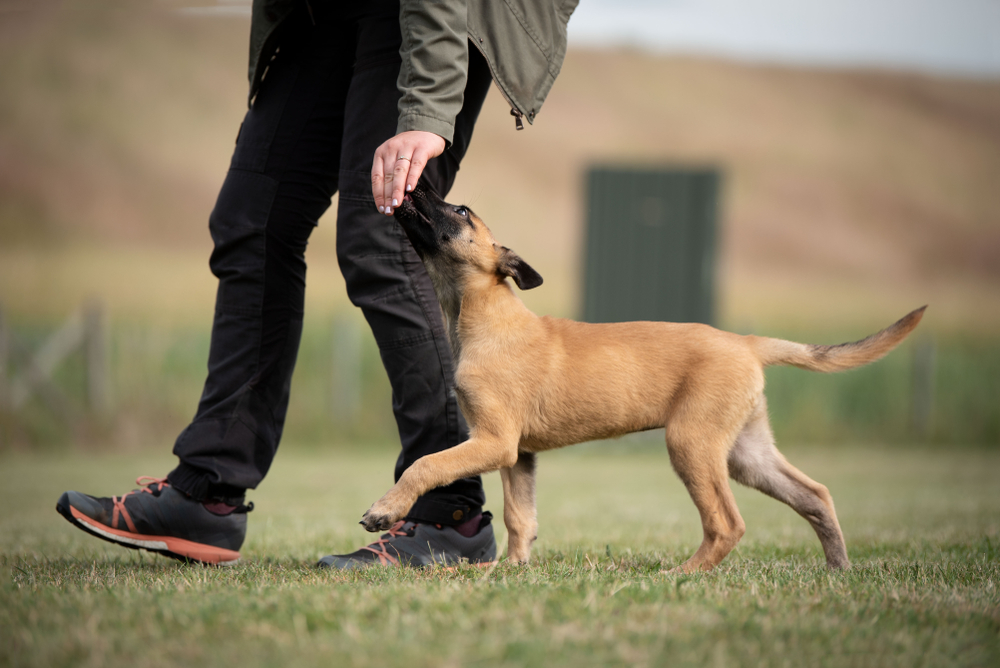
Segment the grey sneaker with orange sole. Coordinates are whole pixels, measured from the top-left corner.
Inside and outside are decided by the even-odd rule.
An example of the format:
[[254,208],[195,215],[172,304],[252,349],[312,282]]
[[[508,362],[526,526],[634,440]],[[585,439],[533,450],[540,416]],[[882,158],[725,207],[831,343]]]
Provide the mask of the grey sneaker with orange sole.
[[465,562],[475,565],[487,566],[495,562],[497,548],[491,523],[492,515],[488,511],[457,527],[452,527],[408,521],[399,521],[375,542],[350,554],[326,556],[318,562],[317,567],[347,570],[363,568],[376,565],[415,567],[452,566]]
[[75,526],[101,539],[132,549],[143,549],[184,561],[216,565],[229,565],[239,560],[239,551],[245,538],[247,522],[246,513],[252,509],[252,504],[234,506],[221,502],[200,502],[176,490],[165,480],[142,475],[135,483],[141,487],[118,497],[95,497],[70,490],[62,494],[57,503],[56,510]]

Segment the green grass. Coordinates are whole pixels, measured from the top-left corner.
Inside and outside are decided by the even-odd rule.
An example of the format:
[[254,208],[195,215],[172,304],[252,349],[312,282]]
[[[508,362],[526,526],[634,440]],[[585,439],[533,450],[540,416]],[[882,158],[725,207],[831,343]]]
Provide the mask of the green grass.
[[[1000,661],[1000,454],[973,449],[829,447],[787,449],[790,460],[829,486],[835,498],[854,567],[845,573],[827,573],[817,541],[806,523],[787,508],[750,490],[735,489],[749,533],[715,573],[677,577],[659,573],[690,555],[700,539],[697,515],[659,446],[643,439],[613,444],[595,444],[541,456],[539,476],[539,537],[532,566],[421,572],[381,569],[351,574],[317,572],[310,564],[324,553],[353,549],[370,538],[355,524],[364,509],[390,485],[391,450],[317,453],[293,447],[279,456],[265,484],[250,497],[256,502],[242,564],[228,569],[189,567],[159,557],[106,545],[71,527],[52,510],[58,494],[69,487],[101,494],[121,493],[137,473],[162,474],[171,464],[170,455],[4,455],[0,460],[0,498],[6,511],[0,524],[0,665],[211,665],[216,666],[359,665],[456,665],[991,666]],[[485,477],[491,510],[501,511],[498,475]],[[503,523],[497,522],[498,542],[504,543]]]

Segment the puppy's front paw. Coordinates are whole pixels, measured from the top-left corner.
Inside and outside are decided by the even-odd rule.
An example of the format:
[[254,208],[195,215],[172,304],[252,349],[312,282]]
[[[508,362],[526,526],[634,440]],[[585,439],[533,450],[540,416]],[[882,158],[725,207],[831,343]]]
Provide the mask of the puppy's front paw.
[[362,519],[359,523],[369,532],[375,532],[388,530],[394,522],[388,515],[373,513],[373,509],[369,509],[364,515]]
[[387,530],[396,522],[404,518],[416,499],[401,491],[398,484],[372,505],[364,515],[360,523],[370,532]]

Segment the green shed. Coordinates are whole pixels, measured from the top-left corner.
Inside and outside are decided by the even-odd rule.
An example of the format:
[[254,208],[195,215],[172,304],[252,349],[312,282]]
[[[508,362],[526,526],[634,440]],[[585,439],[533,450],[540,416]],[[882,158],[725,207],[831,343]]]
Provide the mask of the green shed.
[[587,231],[584,270],[584,320],[590,322],[613,322],[635,320],[660,320],[714,324],[714,298],[716,238],[720,176],[715,169],[659,168],[628,168],[599,166],[591,168],[587,175]]

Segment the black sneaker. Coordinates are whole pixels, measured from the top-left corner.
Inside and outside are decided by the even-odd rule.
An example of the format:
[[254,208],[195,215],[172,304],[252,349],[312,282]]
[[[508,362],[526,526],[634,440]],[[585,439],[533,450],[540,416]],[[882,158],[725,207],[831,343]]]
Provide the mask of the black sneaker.
[[57,503],[56,510],[75,526],[102,539],[133,549],[143,549],[181,560],[216,565],[229,565],[239,560],[239,551],[246,534],[247,514],[253,504],[233,506],[222,502],[199,502],[172,488],[164,479],[142,476],[135,481],[141,488],[118,497],[97,498],[74,491],[64,492]]
[[[486,512],[457,529],[453,527],[404,521],[397,522],[377,541],[348,555],[332,555],[322,558],[316,565],[321,568],[358,569],[377,564],[396,566],[423,567],[438,565],[453,565],[466,561],[473,564],[489,565],[496,560],[496,545],[491,521],[492,513]],[[459,532],[470,525],[474,532],[469,537]],[[478,526],[473,525],[478,520]]]

